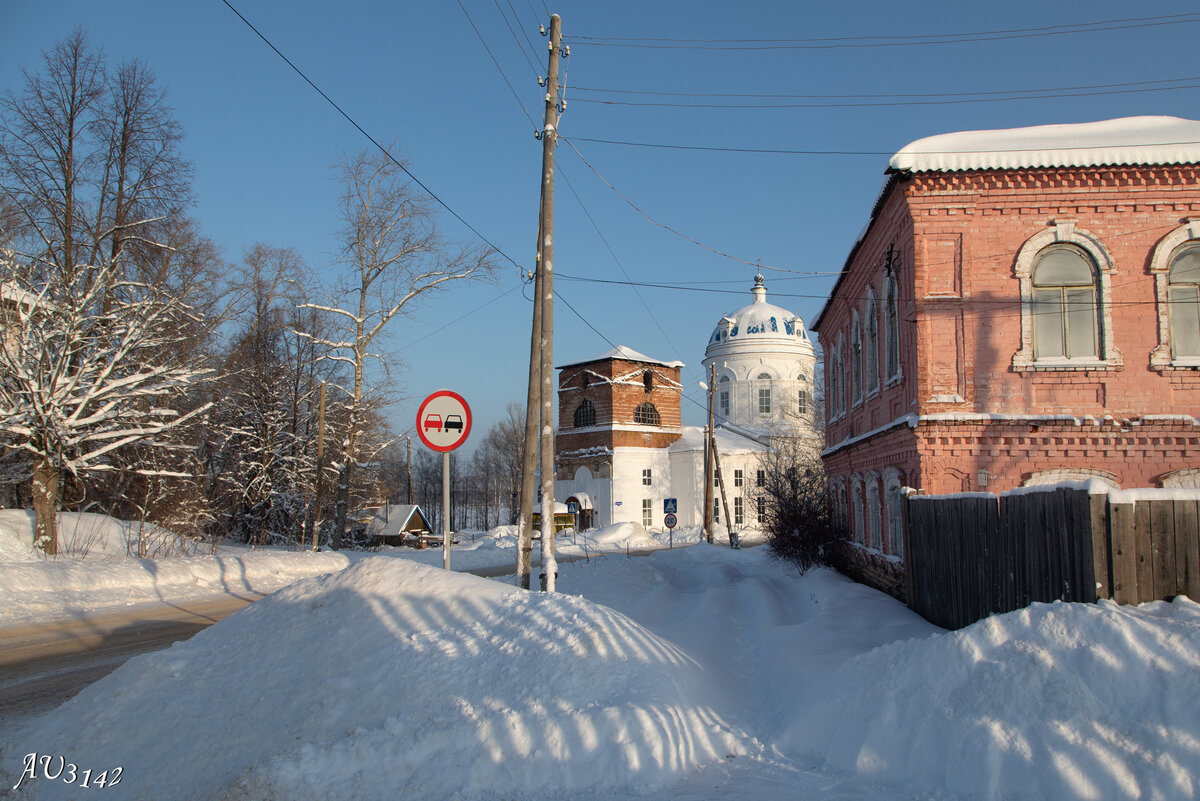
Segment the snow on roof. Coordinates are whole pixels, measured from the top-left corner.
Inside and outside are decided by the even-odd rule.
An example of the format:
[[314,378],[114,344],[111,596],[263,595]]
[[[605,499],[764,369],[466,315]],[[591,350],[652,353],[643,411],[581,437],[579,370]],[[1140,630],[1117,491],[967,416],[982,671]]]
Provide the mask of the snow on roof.
[[659,365],[667,367],[675,367],[682,368],[685,364],[680,361],[663,361],[651,358],[623,345],[610,350],[603,354],[594,358],[573,362],[568,364],[558,365],[556,369],[559,369],[611,359],[618,359]]
[[949,133],[916,140],[897,152],[889,162],[889,170],[914,172],[1116,165],[1200,163],[1200,121],[1164,116],[1138,116],[1087,123],[1046,125],[1018,128]]

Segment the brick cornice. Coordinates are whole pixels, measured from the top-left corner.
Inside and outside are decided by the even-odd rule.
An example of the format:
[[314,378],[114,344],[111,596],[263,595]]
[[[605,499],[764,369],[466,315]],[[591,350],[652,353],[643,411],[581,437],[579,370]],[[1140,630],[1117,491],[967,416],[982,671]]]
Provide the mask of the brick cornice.
[[1200,184],[1200,165],[1156,165],[1150,166],[1092,167],[988,170],[976,170],[957,172],[935,172],[914,174],[905,185],[905,192],[910,196],[930,192],[950,192],[1035,189],[1076,189],[1190,186]]

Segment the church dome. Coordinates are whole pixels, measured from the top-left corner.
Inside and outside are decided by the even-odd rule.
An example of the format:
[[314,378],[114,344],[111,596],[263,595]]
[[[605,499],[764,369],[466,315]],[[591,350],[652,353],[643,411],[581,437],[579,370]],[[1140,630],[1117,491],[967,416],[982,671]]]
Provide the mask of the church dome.
[[788,352],[798,355],[814,355],[814,350],[804,323],[800,316],[779,306],[766,302],[766,291],[762,275],[756,275],[752,290],[753,302],[723,316],[714,329],[705,352],[706,359],[749,352],[765,350],[776,353]]

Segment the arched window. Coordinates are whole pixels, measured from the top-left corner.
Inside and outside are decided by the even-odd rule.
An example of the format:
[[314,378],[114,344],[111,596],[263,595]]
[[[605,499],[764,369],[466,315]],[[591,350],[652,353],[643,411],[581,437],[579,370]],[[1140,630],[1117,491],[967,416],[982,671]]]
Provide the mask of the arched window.
[[595,408],[592,402],[585,399],[580,404],[574,412],[574,428],[581,428],[590,427],[596,425],[596,413]]
[[1097,296],[1097,269],[1090,257],[1080,248],[1069,245],[1056,245],[1045,249],[1039,256],[1032,271],[1032,310],[1035,359],[1097,359],[1099,350],[1099,334]]
[[1200,358],[1200,242],[1190,241],[1177,250],[1171,260],[1168,276],[1168,295],[1171,353],[1173,360]]
[[865,358],[865,370],[866,392],[870,394],[876,392],[879,387],[879,355],[878,332],[878,310],[873,290],[869,290],[869,294],[865,310],[865,332],[866,338],[864,360]]
[[[1092,369],[1120,369],[1124,359],[1114,343],[1111,302],[1111,276],[1116,272],[1113,258],[1099,237],[1066,219],[1053,223],[1025,241],[1018,252],[1013,270],[1020,286],[1021,306],[1021,346],[1012,359],[1012,367],[1019,371],[1070,369],[1081,367]],[[1169,249],[1162,256],[1164,263]]]
[[884,472],[884,499],[887,511],[888,552],[902,558],[904,554],[903,494],[903,477],[899,470],[893,467],[887,467]]
[[862,341],[862,333],[858,312],[854,312],[851,336],[851,388],[854,401],[861,401],[863,384]]
[[766,382],[766,386],[760,386],[758,389],[758,410],[760,415],[769,415],[772,411],[772,403],[770,383],[771,378],[770,374],[764,372],[757,375],[757,380],[761,382]]
[[719,398],[720,414],[727,419],[730,415],[730,379],[726,376],[722,376],[719,380]]
[[879,491],[879,484],[877,476],[872,473],[868,473],[865,478],[866,486],[866,510],[869,535],[868,547],[882,552],[881,519],[881,505]]
[[889,274],[886,279],[885,290],[885,336],[886,362],[886,376],[889,380],[898,376],[900,371],[899,360],[898,323],[898,288],[896,279],[894,274]]
[[850,514],[853,527],[853,541],[857,543],[864,543],[863,489],[861,477],[855,473],[851,481]]
[[643,403],[636,407],[634,414],[634,422],[638,424],[659,426],[661,424],[659,412],[653,404],[649,403]]

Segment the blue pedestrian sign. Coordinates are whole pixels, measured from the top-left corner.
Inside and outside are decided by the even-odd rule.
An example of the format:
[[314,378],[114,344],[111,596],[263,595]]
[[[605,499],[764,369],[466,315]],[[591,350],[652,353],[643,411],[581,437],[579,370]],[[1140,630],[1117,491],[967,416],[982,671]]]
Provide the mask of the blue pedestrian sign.
[[676,514],[678,510],[677,498],[664,498],[664,514]]

